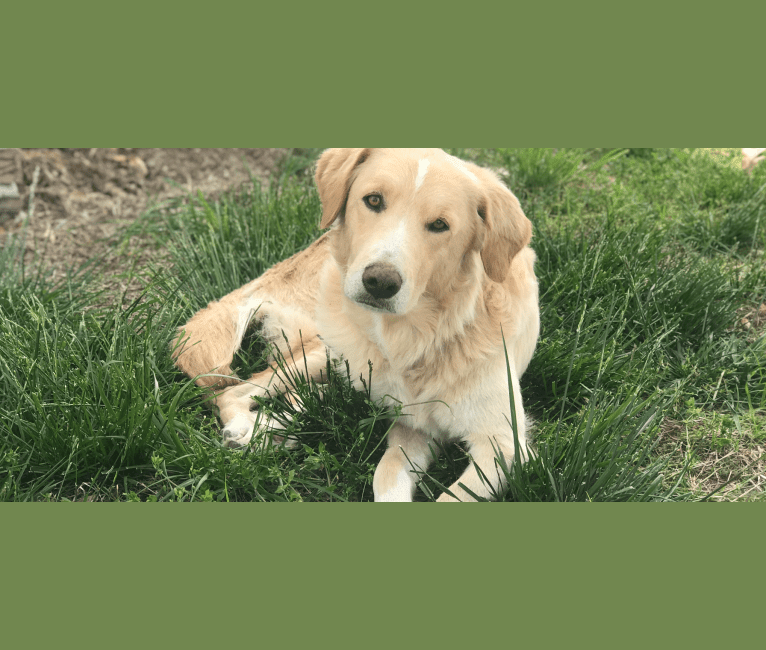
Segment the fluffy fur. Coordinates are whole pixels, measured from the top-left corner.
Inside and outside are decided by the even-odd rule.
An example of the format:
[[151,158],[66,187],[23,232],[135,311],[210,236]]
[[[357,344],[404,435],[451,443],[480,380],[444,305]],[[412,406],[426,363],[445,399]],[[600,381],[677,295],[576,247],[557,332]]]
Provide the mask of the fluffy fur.
[[[201,385],[213,387],[226,445],[243,446],[256,434],[253,396],[286,389],[273,367],[244,381],[232,376],[231,363],[246,330],[254,320],[300,373],[307,369],[317,380],[326,363],[326,350],[347,360],[358,377],[373,361],[373,397],[399,400],[405,413],[390,431],[387,449],[374,475],[375,501],[411,501],[414,494],[418,470],[426,470],[431,458],[431,441],[464,440],[474,461],[450,490],[460,500],[474,500],[458,483],[484,498],[504,487],[504,475],[495,462],[498,449],[509,463],[514,449],[502,331],[509,353],[519,441],[526,450],[527,429],[518,382],[535,350],[539,329],[538,289],[530,243],[532,228],[515,197],[492,172],[453,157],[438,149],[329,149],[322,154],[315,174],[323,209],[320,227],[331,229],[303,251],[269,269],[266,273],[197,313],[181,330],[174,347],[177,365]],[[455,500],[445,493],[438,500]]]

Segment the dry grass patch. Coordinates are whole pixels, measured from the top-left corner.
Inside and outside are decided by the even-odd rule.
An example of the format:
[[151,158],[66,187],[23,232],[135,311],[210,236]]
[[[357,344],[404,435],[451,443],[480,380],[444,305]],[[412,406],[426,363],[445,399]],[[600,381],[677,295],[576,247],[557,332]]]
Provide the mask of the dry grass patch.
[[714,501],[746,501],[766,499],[766,412],[754,412],[741,417],[708,412],[692,407],[683,421],[666,417],[661,426],[661,448],[667,451],[675,450],[677,457],[689,463],[687,479],[688,488],[702,498],[709,494]]

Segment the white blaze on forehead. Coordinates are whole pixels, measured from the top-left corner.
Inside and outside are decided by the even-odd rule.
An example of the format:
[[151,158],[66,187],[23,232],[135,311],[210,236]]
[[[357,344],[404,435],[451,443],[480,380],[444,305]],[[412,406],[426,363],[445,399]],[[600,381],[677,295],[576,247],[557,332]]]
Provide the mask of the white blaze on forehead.
[[459,171],[475,182],[479,182],[477,178],[467,167],[463,161],[453,156],[447,156],[447,159],[450,164]]
[[424,181],[430,162],[428,159],[424,158],[419,161],[418,168],[418,173],[415,184],[415,190],[419,189],[422,185]]

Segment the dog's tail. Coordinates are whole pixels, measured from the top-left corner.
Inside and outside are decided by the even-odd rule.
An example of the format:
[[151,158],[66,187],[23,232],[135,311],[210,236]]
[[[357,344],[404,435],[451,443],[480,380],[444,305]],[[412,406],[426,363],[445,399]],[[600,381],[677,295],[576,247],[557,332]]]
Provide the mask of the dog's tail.
[[[171,346],[171,354],[178,368],[196,380],[197,385],[213,387],[219,389],[239,382],[230,367],[235,354],[240,347],[246,331],[253,320],[258,317],[259,307],[263,301],[255,298],[252,293],[254,287],[246,286],[209,305],[195,314],[179,331]],[[251,289],[246,294],[244,289]]]

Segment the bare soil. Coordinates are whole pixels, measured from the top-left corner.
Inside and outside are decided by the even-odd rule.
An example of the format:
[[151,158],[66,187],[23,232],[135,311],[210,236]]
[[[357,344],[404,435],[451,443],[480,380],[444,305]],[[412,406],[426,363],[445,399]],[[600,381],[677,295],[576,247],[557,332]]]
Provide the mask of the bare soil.
[[[127,266],[142,262],[149,253],[136,246],[132,256],[116,250],[115,244],[125,229],[150,207],[200,191],[207,197],[251,182],[251,175],[264,182],[275,171],[280,161],[293,150],[276,148],[252,149],[225,148],[191,149],[125,148],[17,149],[17,162],[23,174],[23,182],[20,186],[25,208],[15,219],[3,218],[0,222],[0,246],[11,233],[19,233],[28,224],[26,243],[28,257],[44,264],[58,277],[92,259],[96,260],[114,289],[134,291],[137,287],[120,286],[120,277]],[[30,192],[34,186],[33,203],[29,205]]]

